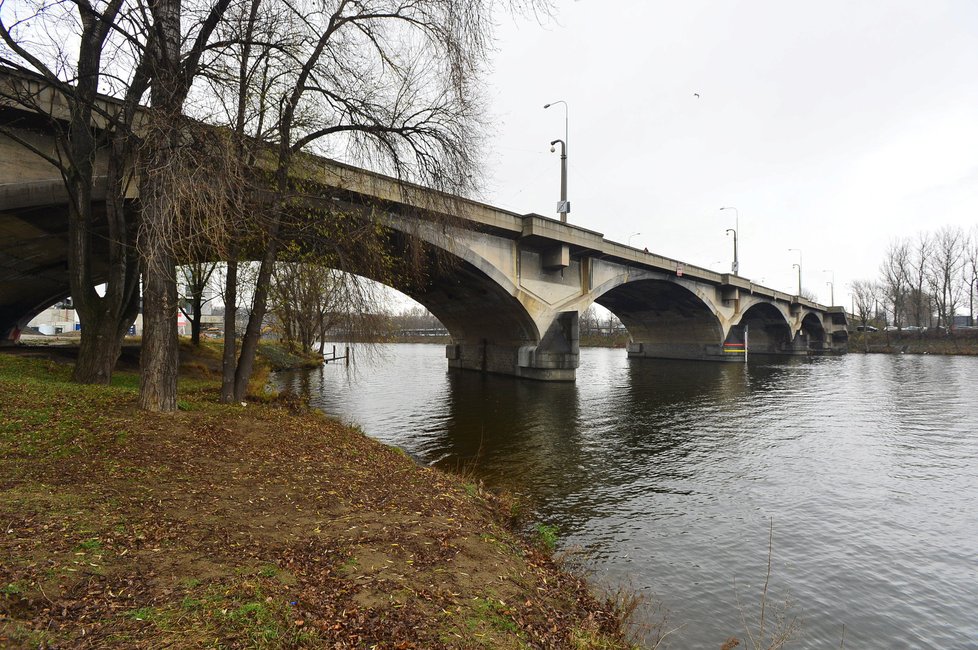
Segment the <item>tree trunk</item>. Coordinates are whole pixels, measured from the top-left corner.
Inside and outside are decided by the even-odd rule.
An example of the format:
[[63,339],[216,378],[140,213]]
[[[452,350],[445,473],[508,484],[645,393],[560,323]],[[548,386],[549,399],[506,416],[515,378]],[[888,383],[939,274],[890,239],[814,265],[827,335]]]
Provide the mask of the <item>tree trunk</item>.
[[266,250],[261,263],[256,283],[252,309],[242,344],[235,375],[234,390],[234,400],[243,402],[246,397],[248,384],[253,371],[255,358],[259,341],[261,336],[261,328],[267,308],[267,302],[273,268],[277,253],[277,244],[279,219],[277,216],[270,231],[270,235]]
[[159,273],[146,273],[146,293],[144,299],[144,326],[142,342],[139,407],[145,410],[160,412],[171,412],[176,410],[177,394],[177,352],[178,348],[177,331],[173,315],[176,307],[176,286],[174,282],[165,282]]
[[203,287],[196,284],[193,288],[193,293],[191,297],[191,303],[192,315],[190,319],[191,329],[191,342],[194,347],[199,347],[200,342],[202,319],[201,311],[202,307],[202,295]]
[[109,384],[114,367],[121,353],[122,337],[119,333],[119,321],[110,313],[106,313],[100,318],[87,319],[83,331],[87,333],[80,339],[78,355],[74,369],[73,378],[76,382],[90,384]]
[[177,300],[176,264],[168,242],[156,227],[163,223],[163,211],[166,205],[158,179],[148,177],[141,183],[140,194],[142,199],[144,228],[139,245],[144,261],[143,335],[142,339],[139,407],[148,411],[171,412],[176,410],[177,395],[178,341],[176,324]]
[[225,403],[230,403],[234,401],[235,397],[236,343],[236,315],[237,273],[238,267],[237,256],[238,252],[236,246],[232,246],[227,267],[225,294],[224,338],[222,362],[222,385],[220,402]]

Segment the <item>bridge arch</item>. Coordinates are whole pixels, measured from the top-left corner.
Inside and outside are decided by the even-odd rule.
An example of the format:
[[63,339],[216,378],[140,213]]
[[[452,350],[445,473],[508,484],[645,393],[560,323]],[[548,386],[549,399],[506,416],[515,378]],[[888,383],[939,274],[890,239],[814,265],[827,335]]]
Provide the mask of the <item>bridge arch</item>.
[[725,335],[714,305],[682,282],[664,275],[660,277],[645,276],[634,279],[620,276],[595,289],[596,296],[594,302],[608,309],[618,317],[627,329],[632,340],[628,356],[645,357],[691,359],[717,358]]
[[802,320],[800,329],[798,335],[800,337],[799,346],[803,346],[808,352],[820,352],[825,349],[826,337],[826,331],[821,318],[817,313],[809,311]]
[[782,354],[788,351],[793,339],[791,326],[784,313],[772,303],[764,302],[757,302],[746,310],[740,318],[738,325],[747,332],[747,345],[750,354]]
[[519,348],[538,345],[541,339],[540,330],[522,303],[494,278],[466,260],[460,259],[449,272],[430,277],[423,287],[404,287],[393,284],[394,288],[402,291],[425,307],[447,328],[454,342],[447,349],[448,365],[455,367],[511,374],[517,364]]

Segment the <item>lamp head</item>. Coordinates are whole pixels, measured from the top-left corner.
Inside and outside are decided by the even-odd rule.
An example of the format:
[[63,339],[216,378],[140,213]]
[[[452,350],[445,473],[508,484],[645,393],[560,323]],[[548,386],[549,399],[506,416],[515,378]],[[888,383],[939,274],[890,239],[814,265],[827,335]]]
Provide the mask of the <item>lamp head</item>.
[[550,150],[551,153],[555,152],[555,146],[551,145]]

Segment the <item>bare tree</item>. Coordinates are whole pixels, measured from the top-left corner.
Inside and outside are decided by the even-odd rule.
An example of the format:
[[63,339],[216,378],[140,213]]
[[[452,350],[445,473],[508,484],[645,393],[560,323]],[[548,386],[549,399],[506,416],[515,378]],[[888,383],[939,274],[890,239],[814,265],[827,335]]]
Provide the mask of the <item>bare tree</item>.
[[895,240],[888,245],[880,271],[882,279],[882,290],[892,310],[893,318],[893,324],[899,328],[902,323],[902,319],[910,288],[910,280],[912,273],[910,261],[911,256],[910,243],[904,240]]
[[874,319],[879,297],[879,286],[876,282],[868,281],[858,280],[851,283],[851,288],[856,310],[856,316],[862,329],[866,329],[872,319]]
[[910,309],[913,319],[913,324],[919,327],[929,327],[932,313],[932,300],[927,290],[928,261],[933,247],[932,237],[929,233],[919,232],[911,248],[909,267],[910,271]]
[[966,259],[966,267],[964,275],[964,280],[967,286],[969,310],[969,326],[975,326],[975,314],[974,309],[975,299],[978,294],[978,224],[970,230],[968,241]]
[[445,329],[442,323],[429,311],[424,307],[419,305],[415,305],[399,313],[392,315],[390,319],[391,323],[391,329],[389,333],[395,334],[404,332],[408,330],[421,331],[428,331],[428,333],[441,333]]
[[307,353],[313,352],[317,344],[319,354],[323,353],[326,339],[332,334],[348,341],[364,341],[377,340],[382,333],[373,329],[381,323],[374,317],[380,310],[381,303],[376,285],[358,276],[326,267],[318,262],[277,262],[273,277],[273,286],[270,294],[271,312],[276,318],[280,334],[291,348]]
[[[184,115],[190,96],[194,116],[231,125],[229,148],[242,168],[254,162],[254,149],[271,146],[274,162],[268,175],[253,166],[254,175],[274,189],[274,197],[263,205],[260,239],[251,222],[234,227],[228,240],[228,329],[233,335],[237,260],[262,252],[249,323],[235,364],[232,335],[225,351],[225,362],[234,367],[233,385],[226,384],[221,398],[242,399],[251,373],[283,227],[301,223],[300,188],[291,172],[298,153],[311,148],[447,192],[463,194],[471,189],[480,129],[477,83],[491,46],[492,8],[502,3],[513,9],[547,10],[548,0],[340,0],[285,2],[278,0],[196,0],[105,0],[94,6],[89,0],[50,0],[37,15],[76,16],[82,46],[75,66],[50,67],[16,35],[32,16],[1,30],[10,60],[41,75],[74,103],[65,142],[62,171],[73,200],[70,240],[79,260],[89,258],[95,154],[103,143],[94,134],[93,117],[97,114],[116,128],[109,165],[117,168],[108,201],[112,267],[122,279],[111,283],[106,303],[96,303],[91,273],[74,260],[71,289],[101,358],[116,358],[123,333],[136,306],[134,251],[139,251],[144,291],[144,337],[139,405],[148,410],[170,411],[176,406],[176,263],[182,252],[174,239],[201,230],[183,227],[202,217],[201,201],[185,200],[191,187],[210,189],[212,184],[193,176],[196,143],[209,141]],[[258,206],[243,182],[233,188],[218,187],[204,203]],[[136,221],[126,219],[124,173],[137,168],[141,211]],[[109,78],[123,108],[110,115],[100,108],[97,92],[101,78]],[[208,88],[233,89],[234,109],[222,114]],[[61,63],[72,59],[56,45],[59,29],[48,30],[55,52],[49,59]],[[339,228],[332,253],[340,252],[350,228]],[[150,102],[135,128],[136,109],[147,92]],[[117,38],[111,62],[101,59],[111,38]],[[111,366],[89,373],[107,382]],[[372,228],[378,240],[388,237],[380,228]],[[358,217],[369,220],[373,211],[367,208]],[[358,240],[352,250],[364,250]]]
[[191,341],[193,346],[199,346],[202,326],[202,307],[214,297],[206,294],[217,266],[217,262],[194,262],[180,267],[180,273],[185,292],[180,302],[180,309],[191,325]]
[[[359,2],[330,1],[289,3],[289,50],[277,49],[269,55],[271,76],[279,81],[285,92],[271,92],[266,96],[277,112],[273,132],[277,152],[273,185],[278,197],[268,211],[262,257],[251,314],[234,371],[233,400],[243,400],[252,369],[284,226],[296,213],[293,199],[299,189],[290,174],[296,155],[309,147],[321,153],[340,154],[352,161],[451,193],[465,193],[471,188],[480,124],[475,81],[483,66],[491,44],[493,0],[374,0]],[[344,246],[340,236],[331,240],[337,250]],[[545,2],[527,1],[526,6],[543,6]],[[359,216],[369,218],[369,210]]]
[[[93,4],[90,0],[44,1],[26,16],[0,28],[5,48],[5,62],[40,74],[45,85],[61,94],[69,107],[68,128],[60,128],[55,115],[50,122],[59,138],[58,153],[45,156],[62,172],[69,195],[69,274],[72,294],[82,323],[82,342],[74,377],[81,381],[108,382],[124,334],[136,313],[138,271],[142,270],[144,294],[144,334],[139,406],[153,410],[174,410],[176,402],[176,296],[175,247],[172,240],[175,198],[173,162],[185,159],[175,152],[190,149],[182,109],[210,36],[231,0],[217,0],[185,11],[180,0],[107,0]],[[97,152],[108,149],[106,203],[110,271],[104,299],[94,289],[93,237],[97,231],[94,212]],[[133,170],[138,168],[140,211],[128,210],[125,202]],[[73,40],[65,30],[75,28],[80,44],[77,56],[69,54],[64,44]],[[115,97],[111,99],[98,95],[102,81]],[[138,110],[148,91],[151,105],[148,110]]]
[[594,305],[592,304],[583,312],[579,315],[579,331],[581,337],[590,336],[600,334],[601,330],[600,325],[600,320]]
[[[146,66],[120,64],[118,60],[133,60],[134,40],[120,34],[138,33],[138,14],[120,0],[102,2],[45,0],[27,8],[23,14],[13,9],[10,24],[0,22],[0,37],[3,43],[2,62],[28,75],[3,91],[7,98],[45,116],[57,139],[56,152],[42,151],[8,131],[8,135],[53,165],[61,173],[68,196],[68,262],[70,291],[82,326],[79,352],[73,379],[83,383],[108,383],[121,350],[122,340],[138,310],[138,266],[135,249],[136,222],[127,207],[133,139],[133,125],[138,105],[149,84]],[[104,228],[108,271],[103,296],[96,292],[96,234]],[[104,178],[105,206],[104,217],[95,211],[96,190]],[[56,92],[68,107],[68,117],[57,113],[58,102],[44,101],[45,93]],[[97,152],[107,148],[110,152],[106,168],[96,168]],[[114,91],[115,100],[108,100],[98,94],[101,84]],[[77,55],[66,48],[77,37]]]
[[945,226],[936,233],[933,240],[933,249],[926,266],[928,284],[934,297],[938,316],[938,326],[943,325],[948,333],[953,329],[955,313],[962,303],[963,286],[961,281],[963,269],[965,265],[966,235],[960,227]]

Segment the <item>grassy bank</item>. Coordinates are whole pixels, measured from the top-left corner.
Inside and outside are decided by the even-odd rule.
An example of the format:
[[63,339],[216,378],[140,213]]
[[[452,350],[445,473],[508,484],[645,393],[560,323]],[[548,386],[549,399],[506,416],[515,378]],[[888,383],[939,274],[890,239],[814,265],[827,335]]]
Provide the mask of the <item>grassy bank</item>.
[[109,388],[70,384],[70,361],[41,352],[0,357],[0,647],[135,647],[626,648],[616,606],[595,598],[581,579],[562,570],[543,546],[513,534],[511,505],[460,478],[418,466],[401,453],[289,400],[259,400],[246,406],[219,406],[213,351],[187,360],[180,379],[180,412],[167,416],[135,411],[138,377],[132,369],[118,372]]
[[933,331],[915,332],[882,331],[874,332],[854,332],[850,334],[849,351],[854,352],[901,354],[978,355],[978,330],[958,330],[949,335]]

